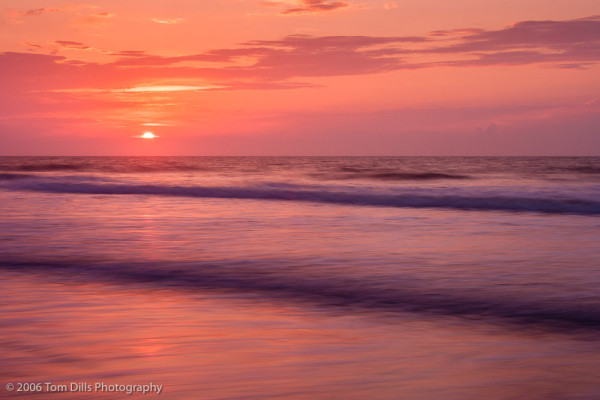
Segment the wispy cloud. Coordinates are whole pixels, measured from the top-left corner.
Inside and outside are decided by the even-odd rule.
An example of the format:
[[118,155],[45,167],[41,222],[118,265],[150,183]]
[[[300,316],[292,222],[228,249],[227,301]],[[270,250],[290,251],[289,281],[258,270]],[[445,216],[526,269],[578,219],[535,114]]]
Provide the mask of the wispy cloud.
[[54,41],[54,45],[55,44],[62,48],[85,50],[90,49],[90,47],[80,42],[70,41],[56,40],[58,41]]
[[79,17],[76,22],[79,25],[85,26],[86,25],[97,25],[106,23],[109,19],[115,17],[117,14],[106,12],[99,12],[101,13],[96,13],[84,15]]
[[41,49],[44,47],[40,45],[30,42],[24,41],[26,42],[21,42],[21,44],[30,48]]
[[15,9],[9,9],[5,10],[2,14],[2,20],[8,23],[15,24],[24,23],[24,18],[36,16],[47,13],[54,13],[62,10],[59,8],[37,8],[23,11],[13,10]]
[[58,8],[38,8],[36,9],[31,9],[21,13],[22,16],[33,16],[43,14],[43,13],[56,12],[60,11],[60,9]]
[[183,18],[153,18],[152,21],[161,24],[177,24],[182,22],[183,20]]
[[[445,31],[435,31],[426,36],[383,37],[371,36],[330,36],[290,35],[277,40],[252,40],[233,48],[214,49],[203,53],[168,57],[132,50],[104,53],[115,57],[114,61],[103,64],[74,60],[56,55],[17,53],[0,53],[0,70],[4,87],[8,87],[22,77],[24,82],[30,82],[32,76],[40,76],[36,81],[41,89],[62,89],[97,88],[122,89],[126,92],[148,92],[152,90],[129,88],[169,87],[165,82],[176,82],[187,90],[206,90],[220,87],[224,90],[246,89],[265,90],[307,87],[311,83],[297,82],[297,78],[373,74],[399,70],[441,67],[476,67],[538,64],[558,68],[587,68],[600,61],[600,16],[564,21],[523,21],[499,30],[461,29]],[[86,44],[74,41],[60,40],[53,43],[67,49],[89,49]],[[200,85],[182,82],[204,82]],[[200,67],[192,62],[202,62]]]
[[279,13],[285,15],[319,13],[332,11],[348,7],[351,5],[345,1],[337,0],[311,0],[279,1],[274,1],[265,1],[260,4],[267,7],[281,7],[285,8]]
[[555,63],[562,68],[569,62],[574,66],[579,65],[583,62],[595,62],[600,61],[600,15],[585,18],[563,21],[527,21],[519,22],[502,30],[459,30],[448,32],[449,36],[460,34],[458,43],[429,49],[424,49],[423,52],[438,54],[471,54],[477,58],[470,60],[457,60],[447,65],[518,65],[538,63]]
[[22,10],[8,9],[3,11],[1,20],[10,24],[19,24],[24,23],[27,18],[43,16],[43,15],[63,12],[73,14],[76,20],[80,24],[95,24],[106,20],[115,16],[115,14],[108,12],[98,12],[99,6],[92,4],[65,4],[60,7],[43,7],[26,10]]

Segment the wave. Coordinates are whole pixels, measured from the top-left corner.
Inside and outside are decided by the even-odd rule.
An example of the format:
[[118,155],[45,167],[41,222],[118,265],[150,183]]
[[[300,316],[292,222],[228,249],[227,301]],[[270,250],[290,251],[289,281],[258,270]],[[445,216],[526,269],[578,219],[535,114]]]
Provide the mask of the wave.
[[33,172],[38,171],[59,171],[68,170],[72,171],[85,169],[83,165],[63,163],[46,163],[44,164],[29,164],[17,165],[10,167],[3,166],[1,170],[18,171],[29,171]]
[[[181,162],[145,163],[135,163],[130,160],[125,163],[116,162],[112,164],[106,163],[77,162],[65,163],[42,163],[0,164],[0,171],[15,172],[94,172],[119,173],[204,172],[221,172],[234,171],[238,174],[267,172],[267,167],[259,168],[240,168],[240,166],[213,166],[193,164],[188,164]],[[371,170],[358,168],[342,167],[338,171],[330,173],[313,173],[308,175],[314,178],[332,180],[351,180],[355,179],[366,180],[411,181],[453,179],[471,179],[468,175],[453,174],[437,172],[406,172],[390,170]]]
[[300,185],[296,188],[292,185],[279,187],[241,186],[214,187],[208,186],[179,186],[147,185],[112,183],[54,181],[50,180],[21,180],[9,183],[11,189],[53,193],[111,195],[148,195],[205,198],[241,199],[279,201],[293,201],[362,206],[372,206],[414,208],[434,208],[468,210],[526,212],[560,214],[600,215],[600,201],[576,198],[529,197],[512,195],[467,193],[463,195],[452,194],[442,191],[400,191],[394,193],[362,190],[344,191],[324,188],[314,189],[303,189]]
[[576,166],[578,167],[565,168],[565,170],[585,174],[600,174],[600,167],[594,166]]
[[436,172],[407,172],[390,170],[372,169],[374,170],[350,167],[341,167],[337,173],[312,174],[313,176],[332,180],[370,179],[375,180],[400,181],[413,181],[434,180],[451,179],[456,180],[471,179],[472,177],[467,175]]
[[28,178],[32,178],[36,177],[36,175],[30,174],[26,174],[18,173],[20,174],[10,173],[0,173],[0,181],[5,180],[11,180]]
[[445,180],[461,180],[485,177],[489,174],[508,174],[512,176],[567,175],[571,178],[585,176],[593,180],[600,171],[600,159],[596,157],[588,158],[561,158],[552,157],[512,158],[426,157],[422,158],[406,157],[392,158],[380,157],[193,157],[0,157],[0,171],[13,172],[90,172],[123,173],[200,172],[209,171],[220,173],[230,173],[243,174],[249,173],[296,172],[311,176],[317,179],[336,180],[420,181]]
[[368,277],[337,276],[306,273],[300,265],[294,265],[295,270],[288,268],[272,267],[273,260],[260,261],[250,264],[246,262],[192,262],[175,264],[170,262],[150,263],[108,263],[53,261],[28,261],[6,260],[0,263],[0,269],[22,272],[36,272],[56,277],[62,273],[61,281],[67,278],[107,282],[145,284],[171,290],[189,290],[200,289],[249,294],[295,303],[312,303],[323,306],[384,312],[408,312],[442,316],[485,319],[495,321],[502,320],[524,326],[544,327],[572,332],[576,329],[600,330],[600,304],[590,302],[583,308],[580,297],[570,299],[559,296],[552,298],[554,292],[547,293],[545,298],[520,298],[511,291],[511,296],[504,295],[496,289],[481,290],[476,293],[455,288],[425,287],[414,284],[411,280],[400,277],[393,279],[379,280]]
[[199,166],[180,164],[169,164],[151,165],[139,163],[137,164],[131,162],[124,164],[114,163],[114,164],[82,163],[74,162],[72,163],[36,163],[14,164],[8,164],[0,165],[0,171],[17,172],[57,172],[61,171],[84,172],[130,173],[146,173],[167,172],[208,171],[212,170],[211,168]]

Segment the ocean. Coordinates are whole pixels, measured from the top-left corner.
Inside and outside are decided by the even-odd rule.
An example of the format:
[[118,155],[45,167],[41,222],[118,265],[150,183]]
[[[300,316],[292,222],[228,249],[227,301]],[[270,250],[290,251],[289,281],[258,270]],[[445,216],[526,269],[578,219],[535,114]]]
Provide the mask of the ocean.
[[405,399],[409,400],[600,399],[600,157],[0,157],[0,397],[73,399],[127,397],[127,385],[162,385],[161,399]]

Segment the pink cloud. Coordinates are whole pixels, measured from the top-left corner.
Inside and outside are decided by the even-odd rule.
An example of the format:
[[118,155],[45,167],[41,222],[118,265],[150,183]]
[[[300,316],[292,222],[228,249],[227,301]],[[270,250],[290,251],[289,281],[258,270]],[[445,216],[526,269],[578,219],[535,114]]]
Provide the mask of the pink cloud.
[[[298,7],[287,8],[280,13],[285,15],[294,14],[299,14],[316,13],[332,11],[348,7],[350,4],[344,1],[336,0],[332,1],[322,0],[300,0]],[[263,5],[271,7],[287,4],[286,2],[262,2]]]
[[183,18],[153,18],[152,21],[161,24],[177,24],[182,22],[183,20]]
[[52,13],[62,11],[58,8],[38,8],[24,11],[18,11],[11,9],[5,10],[2,14],[3,19],[7,22],[13,24],[19,24],[25,21],[23,18],[26,18],[41,15],[47,13]]
[[87,14],[79,17],[76,22],[80,25],[96,25],[105,23],[108,19],[113,18],[116,14],[105,12],[101,12],[99,13]]
[[20,44],[24,44],[22,45],[32,48],[42,49],[44,47],[42,46],[34,43],[28,42],[23,42]]
[[64,48],[77,49],[85,50],[90,48],[90,47],[80,42],[70,41],[66,41],[58,40],[53,42],[59,46]]
[[[307,87],[306,83],[289,81],[295,78],[373,74],[404,69],[539,64],[560,68],[585,68],[600,60],[600,16],[564,21],[524,21],[500,30],[484,30],[461,29],[449,31],[436,31],[433,36],[380,37],[372,36],[328,36],[290,35],[277,40],[252,40],[233,48],[214,49],[203,53],[166,57],[133,50],[105,53],[116,57],[114,61],[104,64],[93,63],[56,56],[21,53],[0,53],[0,70],[4,87],[20,84],[27,89],[33,81],[37,90],[92,88],[118,89],[152,81],[194,79],[231,89],[248,87],[271,89],[278,88]],[[89,49],[85,43],[58,39],[54,44],[69,49]],[[191,61],[229,63],[230,65],[210,67],[197,67],[181,63]],[[420,54],[431,56],[440,55],[440,61],[415,62],[411,57]],[[238,64],[238,60],[244,60],[244,64]],[[449,56],[455,59],[448,61]]]
[[25,22],[26,18],[41,16],[52,13],[69,13],[73,15],[76,23],[80,25],[86,25],[102,23],[115,16],[115,14],[107,12],[98,12],[98,6],[91,4],[65,4],[60,7],[50,8],[44,7],[21,11],[10,9],[3,12],[2,17],[7,23],[18,24]]
[[428,34],[434,36],[466,36],[473,35],[485,32],[485,30],[476,28],[458,28],[460,29],[446,30],[440,30],[432,31]]
[[39,8],[35,9],[31,9],[20,14],[23,16],[33,16],[43,14],[43,13],[56,12],[60,11],[60,9],[56,8]]

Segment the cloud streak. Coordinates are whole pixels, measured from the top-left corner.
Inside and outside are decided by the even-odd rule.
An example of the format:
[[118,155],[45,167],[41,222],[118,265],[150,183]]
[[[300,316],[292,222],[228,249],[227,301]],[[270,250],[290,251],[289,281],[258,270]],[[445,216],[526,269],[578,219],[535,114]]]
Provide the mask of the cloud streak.
[[[168,57],[132,50],[104,53],[114,57],[114,61],[102,64],[70,59],[60,55],[16,53],[0,53],[0,67],[5,87],[18,86],[28,87],[27,82],[35,81],[38,90],[73,89],[85,88],[122,89],[140,86],[178,85],[219,87],[224,90],[245,89],[287,89],[311,85],[293,80],[299,78],[373,74],[408,69],[417,69],[439,67],[475,67],[540,64],[558,68],[587,68],[600,61],[600,16],[580,19],[563,21],[523,21],[500,30],[462,29],[447,31],[435,31],[426,36],[381,37],[373,36],[330,36],[290,35],[277,40],[252,40],[233,48],[214,49],[203,53]],[[63,49],[88,49],[87,44],[66,40],[58,40],[53,43]],[[427,62],[420,61],[419,56],[427,56]],[[211,63],[225,64],[217,66]]]
[[5,10],[2,14],[3,20],[9,23],[14,24],[19,24],[24,22],[24,18],[28,18],[30,17],[37,16],[48,13],[53,13],[63,11],[59,8],[37,8],[35,9],[31,9],[24,11],[19,11],[12,9]]
[[349,3],[342,1],[311,0],[302,0],[300,5],[297,7],[288,8],[280,13],[286,15],[293,14],[299,14],[316,13],[332,11],[348,7]]
[[575,67],[583,62],[597,62],[600,58],[600,15],[586,18],[563,21],[523,21],[501,30],[472,30],[436,31],[434,35],[445,37],[451,37],[459,35],[458,43],[450,45],[421,50],[421,52],[433,54],[469,54],[478,58],[472,60],[459,60],[446,65],[517,65],[537,63],[565,63],[572,62]]
[[163,24],[177,24],[182,22],[183,20],[183,18],[153,18],[152,21],[156,23]]
[[4,21],[11,24],[22,24],[27,18],[42,16],[46,14],[58,13],[65,12],[75,14],[78,18],[79,23],[84,24],[94,24],[115,16],[114,14],[107,12],[97,12],[98,6],[91,4],[65,4],[60,7],[43,7],[20,11],[12,9],[8,9],[3,11],[2,16]]
[[[298,77],[312,77],[371,74],[404,69],[416,69],[438,67],[459,67],[543,64],[558,68],[585,68],[600,61],[600,17],[595,16],[581,19],[562,21],[523,21],[500,30],[487,30],[464,28],[448,31],[435,31],[426,36],[384,37],[368,36],[330,36],[290,35],[277,40],[254,40],[243,43],[241,47],[216,49],[203,53],[173,57],[164,57],[134,51],[115,53],[119,58],[110,65],[124,67],[179,69],[182,74],[212,79],[259,79],[263,81],[280,81]],[[231,63],[231,65],[217,68],[180,68],[181,63],[189,61]],[[428,56],[428,62],[419,61],[418,56]],[[240,59],[247,62],[243,65],[239,64]],[[247,59],[254,60],[248,65]]]
[[63,48],[73,49],[84,50],[90,49],[90,47],[80,42],[70,41],[58,40],[53,43]]

